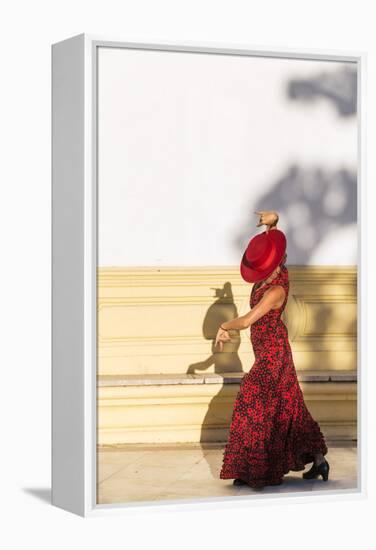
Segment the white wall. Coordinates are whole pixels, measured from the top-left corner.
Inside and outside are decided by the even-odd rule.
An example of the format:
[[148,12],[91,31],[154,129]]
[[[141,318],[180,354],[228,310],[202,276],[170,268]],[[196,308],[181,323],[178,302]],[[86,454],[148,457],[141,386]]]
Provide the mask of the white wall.
[[250,238],[265,228],[255,228],[259,218],[253,213],[255,209],[276,210],[281,214],[279,226],[286,234],[288,242],[288,264],[356,264],[356,185],[357,151],[356,88],[355,64],[305,60],[100,48],[98,89],[99,99],[99,185],[98,266],[128,266],[237,265]]

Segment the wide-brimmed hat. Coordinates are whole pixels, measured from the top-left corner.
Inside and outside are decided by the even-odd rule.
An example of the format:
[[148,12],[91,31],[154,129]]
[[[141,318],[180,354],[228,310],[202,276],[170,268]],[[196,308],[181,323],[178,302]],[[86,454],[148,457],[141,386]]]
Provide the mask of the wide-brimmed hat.
[[278,229],[270,229],[258,234],[251,239],[243,255],[240,266],[240,273],[244,280],[248,282],[257,282],[266,278],[270,275],[279,264],[283,258],[286,250],[286,238],[283,232]]

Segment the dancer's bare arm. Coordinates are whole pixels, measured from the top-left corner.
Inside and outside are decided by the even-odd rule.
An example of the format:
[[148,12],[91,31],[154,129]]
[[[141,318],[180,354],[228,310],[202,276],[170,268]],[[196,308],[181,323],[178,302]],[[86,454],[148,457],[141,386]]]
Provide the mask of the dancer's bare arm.
[[[275,285],[267,290],[264,294],[261,299],[248,313],[243,316],[244,322],[244,328],[247,328],[262,317],[272,309],[280,306],[283,302],[285,297],[285,292],[284,288],[280,285]],[[227,328],[224,323],[224,328]]]
[[280,285],[275,285],[266,291],[260,301],[246,314],[225,322],[220,325],[224,328],[219,328],[216,336],[215,345],[220,344],[220,348],[222,351],[222,343],[225,342],[231,341],[227,331],[230,330],[242,330],[246,329],[262,317],[272,309],[278,307],[283,301],[285,297],[285,289]]

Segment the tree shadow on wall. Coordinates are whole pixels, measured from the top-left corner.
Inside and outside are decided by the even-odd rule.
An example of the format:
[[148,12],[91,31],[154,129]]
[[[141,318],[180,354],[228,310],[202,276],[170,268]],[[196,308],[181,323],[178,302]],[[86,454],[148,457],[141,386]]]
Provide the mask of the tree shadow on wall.
[[[233,243],[241,254],[249,240],[249,236],[254,233],[254,216],[250,217],[248,213],[259,209],[266,210],[278,210],[288,244],[290,263],[298,265],[308,263],[314,251],[324,240],[328,233],[336,229],[357,224],[357,179],[356,170],[340,167],[331,170],[322,166],[305,167],[293,162],[270,186],[268,191],[257,198],[257,205],[251,204],[247,210],[247,217]],[[357,69],[347,64],[335,70],[329,69],[307,77],[289,79],[285,86],[286,99],[299,105],[321,101],[328,101],[340,118],[349,120],[355,117],[357,112]]]
[[[274,183],[269,191],[260,196],[257,201],[260,209],[267,210],[277,210],[287,239],[290,262],[297,265],[304,265],[308,264],[312,254],[330,232],[356,223],[357,203],[357,183],[356,172],[343,168],[331,171],[320,168],[303,168],[293,163]],[[255,220],[248,215],[235,239],[234,244],[241,254],[254,231]],[[249,211],[257,210],[254,204],[249,204]]]
[[357,71],[348,66],[344,66],[335,71],[322,71],[316,75],[308,78],[298,78],[292,79],[287,83],[286,92],[288,98],[297,102],[312,103],[321,99],[327,100],[335,109],[338,115],[342,117],[351,117],[355,115],[357,111]]

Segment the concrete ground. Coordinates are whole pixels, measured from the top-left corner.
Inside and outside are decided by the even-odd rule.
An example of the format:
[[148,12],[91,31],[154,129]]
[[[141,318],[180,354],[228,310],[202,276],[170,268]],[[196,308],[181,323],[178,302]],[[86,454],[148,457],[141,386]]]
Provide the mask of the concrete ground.
[[[285,474],[283,485],[264,487],[260,489],[254,489],[246,485],[233,487],[232,480],[218,479],[222,461],[224,445],[214,444],[175,444],[108,446],[98,448],[97,477],[97,504],[104,504],[177,500],[186,499],[207,499],[211,497],[240,496],[245,495],[275,493],[294,493],[323,491],[354,490],[357,486],[357,448],[355,442],[327,442],[328,452],[325,457],[330,465],[329,479],[325,483],[321,476],[314,480],[302,480],[302,471]],[[310,469],[311,464],[307,464],[305,472]]]

